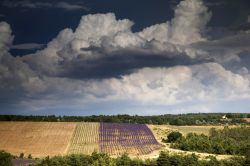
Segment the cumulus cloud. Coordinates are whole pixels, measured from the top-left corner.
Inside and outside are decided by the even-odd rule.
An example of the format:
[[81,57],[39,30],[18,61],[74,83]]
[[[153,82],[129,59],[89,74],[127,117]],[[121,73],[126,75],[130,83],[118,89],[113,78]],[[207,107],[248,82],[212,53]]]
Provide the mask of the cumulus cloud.
[[211,15],[207,8],[201,0],[194,1],[192,0],[187,0],[185,1],[181,1],[179,5],[176,6],[174,18],[169,22],[164,23],[162,24],[154,25],[151,27],[144,29],[142,33],[140,33],[140,36],[144,37],[148,40],[152,40],[153,39],[158,40],[162,42],[169,42],[174,44],[185,45],[197,42],[206,40],[202,35],[203,30],[204,32],[205,26],[210,19]]
[[104,80],[110,82],[104,84],[109,85],[109,89],[115,94],[115,98],[119,98],[118,96],[130,98],[132,100],[137,99],[135,100],[153,103],[170,104],[183,101],[201,100],[222,99],[226,97],[236,97],[240,94],[244,93],[248,93],[249,84],[249,80],[237,74],[235,74],[230,71],[226,70],[220,65],[216,63],[206,63],[201,65],[185,66],[180,66],[169,68],[147,68],[141,69],[129,75],[126,75],[119,79]]
[[11,34],[12,32],[10,27],[8,23],[4,22],[0,22],[0,37],[1,35],[0,42],[0,55],[6,54],[6,52],[8,52],[13,40],[13,36]]
[[83,10],[88,11],[89,9],[89,8],[85,6],[85,5],[81,3],[73,4],[66,2],[62,1],[56,2],[47,2],[49,1],[41,2],[43,1],[39,2],[39,1],[36,2],[28,0],[14,1],[12,1],[4,0],[2,3],[3,6],[12,8],[14,7],[31,8],[57,8],[69,11],[78,10]]
[[[159,55],[168,57],[172,57],[179,54],[193,58],[200,54],[204,54],[202,50],[194,49],[188,46],[189,44],[205,40],[202,34],[206,24],[210,17],[210,14],[207,10],[202,1],[187,0],[180,3],[175,10],[175,17],[169,22],[152,26],[144,29],[142,32],[134,33],[131,30],[133,22],[127,19],[118,20],[113,13],[102,14],[98,14],[83,16],[76,30],[68,29],[62,30],[57,37],[52,40],[45,49],[35,54],[38,55],[43,55],[43,58],[33,55],[25,57],[26,61],[30,61],[32,66],[38,66],[44,72],[52,74],[65,73],[72,62],[92,59],[96,59],[116,55],[124,55],[118,52],[126,52],[126,54],[130,54]],[[67,67],[64,66],[66,62]]]
[[[127,19],[117,19],[114,13],[100,14],[91,14],[82,17],[79,24],[75,30],[68,28],[63,30],[42,49],[33,54],[17,57],[10,56],[9,48],[32,49],[41,45],[20,45],[12,46],[13,38],[9,24],[0,22],[0,83],[0,92],[19,92],[22,99],[18,101],[20,105],[28,107],[33,110],[47,109],[70,104],[85,107],[92,103],[125,102],[134,103],[138,105],[171,106],[180,104],[222,100],[223,101],[249,98],[249,82],[250,78],[247,65],[242,63],[242,58],[250,52],[248,44],[250,37],[247,32],[241,32],[219,39],[211,40],[205,36],[206,25],[212,15],[201,0],[184,0],[176,7],[174,18],[167,22],[154,25],[147,27],[140,32],[132,32],[131,28],[134,23]],[[198,104],[196,108],[208,111],[210,107]],[[237,62],[238,68],[233,68],[232,61]],[[104,77],[100,77],[106,72],[110,74]]]

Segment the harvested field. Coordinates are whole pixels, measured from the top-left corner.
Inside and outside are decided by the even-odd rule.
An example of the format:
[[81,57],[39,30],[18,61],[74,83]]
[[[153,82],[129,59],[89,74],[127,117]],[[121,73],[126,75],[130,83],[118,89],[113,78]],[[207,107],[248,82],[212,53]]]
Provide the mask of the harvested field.
[[86,154],[90,154],[95,151],[98,152],[99,152],[99,132],[100,124],[98,123],[78,123],[71,140],[69,148],[67,153],[70,154],[76,154],[81,153]]
[[163,146],[159,144],[150,130],[146,125],[142,124],[129,124],[107,123],[101,123],[100,128],[100,148],[101,152],[102,152],[114,155],[120,155],[126,152],[127,153],[131,155],[141,155],[148,154],[162,147]]
[[57,155],[64,155],[67,149],[68,144],[71,139],[73,133],[76,126],[76,123],[59,122],[55,123],[51,122],[0,122],[0,149],[5,150],[10,153],[15,155],[19,155],[20,153],[24,153],[27,158],[28,153],[35,157],[43,157],[48,155],[52,156]]

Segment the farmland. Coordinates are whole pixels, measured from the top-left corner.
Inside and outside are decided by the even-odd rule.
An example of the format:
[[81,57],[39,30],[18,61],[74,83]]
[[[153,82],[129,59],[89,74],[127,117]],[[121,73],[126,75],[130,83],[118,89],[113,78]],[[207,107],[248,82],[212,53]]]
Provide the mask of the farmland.
[[99,123],[78,123],[75,130],[68,149],[68,154],[76,154],[81,153],[86,154],[90,154],[95,151],[98,152],[99,152],[99,127],[100,127]]
[[102,152],[115,155],[120,155],[126,152],[127,154],[141,155],[150,153],[157,149],[159,149],[161,146],[156,140],[149,128],[146,125],[142,124],[129,124],[107,123],[101,123],[100,132],[100,148],[101,152]]
[[[34,157],[40,157],[71,154],[90,154],[95,151],[109,154],[115,157],[127,152],[131,157],[148,158],[157,158],[161,150],[167,150],[172,153],[189,154],[189,152],[178,150],[180,149],[173,149],[167,144],[160,144],[161,140],[167,136],[172,131],[178,131],[185,135],[190,132],[208,135],[210,128],[214,127],[221,130],[224,126],[182,126],[160,125],[131,124],[127,123],[108,123],[86,122],[0,122],[0,149],[9,152],[14,155],[18,155],[23,152],[26,157],[29,153]],[[208,156],[212,154],[194,153],[200,156]],[[222,155],[217,155],[218,158],[225,158],[228,156]]]
[[18,155],[23,152],[26,157],[29,153],[34,157],[40,157],[70,154],[77,154],[81,153],[86,154],[90,154],[95,151],[107,153],[113,155],[119,155],[125,152],[129,153],[131,155],[143,155],[151,153],[156,150],[159,150],[162,146],[157,141],[149,128],[143,124],[108,123],[70,122],[0,122],[0,149],[9,152],[14,155]]
[[61,122],[57,123],[47,122],[0,122],[0,149],[5,150],[15,155],[20,155],[18,154],[23,153],[26,155],[31,154],[35,157],[43,157],[49,155],[51,156],[56,155],[64,155],[66,151],[68,144],[71,139],[74,130],[76,126],[76,123],[69,123]]

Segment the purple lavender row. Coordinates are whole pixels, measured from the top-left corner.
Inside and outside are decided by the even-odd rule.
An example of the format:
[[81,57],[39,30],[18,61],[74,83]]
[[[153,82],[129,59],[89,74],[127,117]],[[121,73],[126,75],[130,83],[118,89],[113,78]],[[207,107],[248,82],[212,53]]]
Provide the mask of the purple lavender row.
[[[160,146],[150,129],[145,125],[143,124],[136,124],[116,123],[101,123],[100,126],[100,148],[101,152],[106,152],[112,148],[116,148],[131,149],[135,147],[140,151],[148,153],[149,152]],[[159,145],[157,146],[151,146],[153,145]]]

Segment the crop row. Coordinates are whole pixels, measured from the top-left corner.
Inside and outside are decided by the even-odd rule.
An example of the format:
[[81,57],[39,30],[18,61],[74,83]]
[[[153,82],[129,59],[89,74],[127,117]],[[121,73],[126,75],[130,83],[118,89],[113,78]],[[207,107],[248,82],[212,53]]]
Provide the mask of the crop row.
[[74,132],[73,136],[71,140],[69,149],[68,150],[68,154],[78,154],[76,153],[90,154],[95,151],[99,152],[99,127],[100,127],[99,123],[79,123],[76,128]]
[[101,123],[100,126],[100,151],[103,152],[116,155],[119,155],[125,152],[138,155],[147,154],[161,147],[161,146],[157,141],[151,131],[146,125],[142,124],[135,124],[115,123]]

